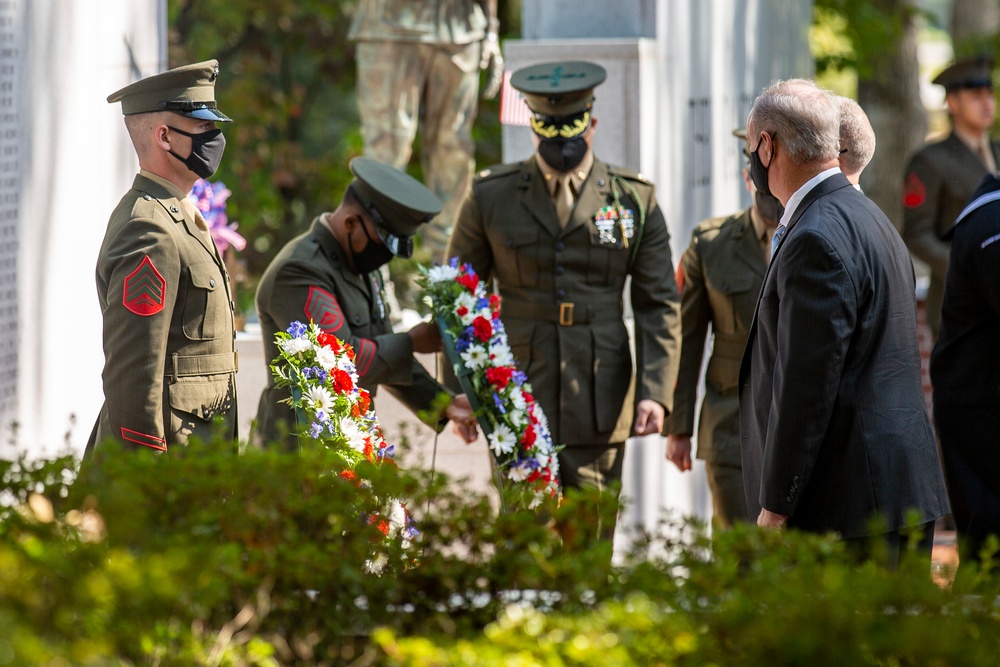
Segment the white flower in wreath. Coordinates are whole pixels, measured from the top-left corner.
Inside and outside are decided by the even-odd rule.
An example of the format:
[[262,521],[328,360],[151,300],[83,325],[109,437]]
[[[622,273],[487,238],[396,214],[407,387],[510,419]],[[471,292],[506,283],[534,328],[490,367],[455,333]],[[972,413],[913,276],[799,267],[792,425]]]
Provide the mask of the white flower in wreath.
[[524,398],[523,391],[520,387],[515,386],[510,393],[510,399],[515,410],[522,411],[526,410],[527,406],[526,398]]
[[520,428],[528,422],[526,411],[515,409],[509,410],[508,414],[511,424],[516,428]]
[[388,515],[390,527],[389,537],[395,537],[402,531],[406,524],[406,515],[405,510],[402,505],[398,500],[391,500]]
[[525,460],[515,465],[510,467],[507,472],[507,477],[515,482],[521,482],[525,481],[532,471],[532,467]]
[[294,356],[312,349],[312,343],[308,340],[304,338],[289,338],[281,342],[280,345],[284,353],[290,356]]
[[435,266],[428,271],[428,277],[431,284],[453,281],[457,277],[459,272],[457,268],[447,265]]
[[354,449],[359,452],[364,452],[366,434],[351,417],[342,417],[339,422],[340,430],[348,444]]
[[[467,292],[462,292],[455,300],[455,311],[459,318],[463,326],[467,326],[471,324],[476,317],[481,314],[476,309],[478,298]],[[458,314],[461,310],[464,314]]]
[[510,348],[504,344],[491,344],[489,347],[489,352],[493,366],[512,366],[515,362]]
[[489,445],[496,456],[512,453],[517,443],[516,435],[505,425],[499,424],[488,437]]
[[338,361],[338,355],[331,349],[325,346],[314,346],[314,350],[316,358],[316,363],[328,372],[337,367]]
[[384,553],[377,553],[373,559],[369,559],[365,561],[364,569],[367,573],[377,575],[381,575],[381,574],[388,563],[388,556]]
[[324,386],[311,386],[306,393],[306,399],[309,405],[314,412],[327,411],[333,406],[334,398],[332,394]]
[[483,346],[476,344],[471,344],[466,351],[461,353],[461,357],[464,362],[466,367],[471,370],[477,370],[481,368],[489,362],[489,357],[487,351]]

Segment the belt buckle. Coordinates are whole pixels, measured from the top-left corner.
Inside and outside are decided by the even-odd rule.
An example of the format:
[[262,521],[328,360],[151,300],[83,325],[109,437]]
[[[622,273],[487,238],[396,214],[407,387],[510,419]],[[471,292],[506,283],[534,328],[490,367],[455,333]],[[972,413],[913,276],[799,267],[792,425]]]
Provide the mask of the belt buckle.
[[573,326],[574,303],[570,302],[564,302],[559,304],[559,324],[562,326]]

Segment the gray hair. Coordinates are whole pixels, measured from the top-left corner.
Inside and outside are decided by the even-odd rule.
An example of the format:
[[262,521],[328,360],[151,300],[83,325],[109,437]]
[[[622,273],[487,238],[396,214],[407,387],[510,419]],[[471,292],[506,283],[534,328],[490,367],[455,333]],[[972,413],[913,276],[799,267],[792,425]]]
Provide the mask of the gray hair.
[[859,175],[872,159],[876,146],[876,138],[868,117],[858,103],[849,98],[841,98],[840,146],[842,151],[840,158],[842,171],[849,176]]
[[802,164],[837,159],[840,148],[839,130],[840,124],[840,102],[836,95],[817,86],[814,81],[803,79],[791,79],[784,81],[776,81],[763,90],[755,100],[748,119],[748,139],[751,146],[755,146],[759,132],[766,131],[778,137],[777,142],[795,163]]

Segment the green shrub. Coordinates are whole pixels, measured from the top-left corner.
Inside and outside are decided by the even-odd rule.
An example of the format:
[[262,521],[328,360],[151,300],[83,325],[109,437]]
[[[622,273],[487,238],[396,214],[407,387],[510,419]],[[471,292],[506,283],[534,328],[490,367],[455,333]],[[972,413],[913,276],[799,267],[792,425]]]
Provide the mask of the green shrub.
[[[214,443],[154,457],[142,451],[112,455],[71,484],[75,461],[0,462],[5,502],[0,505],[0,665],[309,665],[356,664],[695,665],[756,664],[993,665],[999,648],[997,585],[989,570],[960,572],[955,594],[931,584],[926,563],[909,562],[893,573],[871,564],[855,566],[833,538],[744,529],[716,535],[711,543],[698,524],[671,521],[661,537],[643,536],[624,563],[613,566],[608,542],[590,542],[596,511],[614,513],[614,505],[595,492],[571,494],[542,518],[527,514],[498,515],[489,499],[437,475],[403,473],[391,467],[375,472],[371,488],[359,488],[338,476],[337,460],[324,450],[294,454],[255,450],[235,457],[229,445]],[[405,498],[421,532],[412,549],[389,554],[396,570],[378,577],[364,568],[382,534],[363,517],[387,497]]]

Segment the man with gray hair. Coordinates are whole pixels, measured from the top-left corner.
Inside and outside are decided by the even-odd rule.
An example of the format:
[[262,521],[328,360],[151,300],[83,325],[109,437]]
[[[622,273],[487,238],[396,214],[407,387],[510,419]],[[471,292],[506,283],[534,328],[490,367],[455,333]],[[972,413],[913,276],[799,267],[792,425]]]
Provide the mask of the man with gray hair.
[[751,178],[760,192],[772,193],[785,205],[744,353],[739,380],[741,447],[749,516],[761,526],[839,533],[858,557],[866,557],[877,535],[891,567],[898,561],[905,528],[920,531],[919,545],[929,562],[933,522],[948,511],[940,461],[923,400],[916,326],[915,278],[908,252],[890,222],[876,205],[852,187],[839,168],[841,105],[836,96],[802,79],[773,83],[758,96],[747,120]]
[[868,117],[859,104],[851,98],[841,97],[840,146],[839,162],[841,170],[847,178],[860,191],[859,183],[861,174],[874,155],[876,144],[876,138]]

